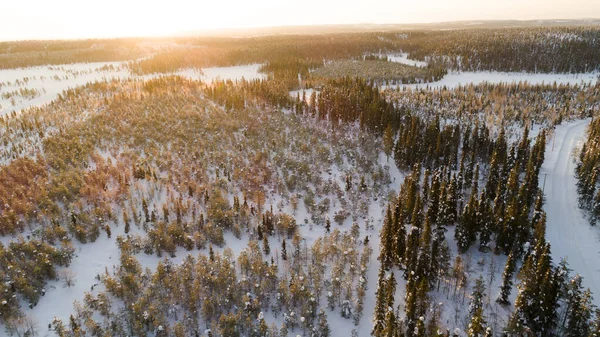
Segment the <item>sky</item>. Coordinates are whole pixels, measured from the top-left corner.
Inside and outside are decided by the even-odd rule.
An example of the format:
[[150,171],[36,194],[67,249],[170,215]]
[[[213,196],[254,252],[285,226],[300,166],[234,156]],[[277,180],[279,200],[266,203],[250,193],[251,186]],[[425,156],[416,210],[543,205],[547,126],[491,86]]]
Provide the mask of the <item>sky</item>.
[[600,0],[359,0],[304,0],[298,1],[280,0],[88,0],[0,0],[0,40],[52,39],[168,35],[196,30],[293,25],[383,23],[418,23],[469,20],[515,19],[519,20],[600,18]]

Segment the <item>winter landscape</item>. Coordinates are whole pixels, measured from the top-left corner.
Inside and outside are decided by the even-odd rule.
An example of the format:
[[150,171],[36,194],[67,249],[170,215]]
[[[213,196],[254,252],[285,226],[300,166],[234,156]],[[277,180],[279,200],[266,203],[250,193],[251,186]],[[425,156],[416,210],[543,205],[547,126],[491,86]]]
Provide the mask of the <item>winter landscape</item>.
[[[138,19],[108,31],[92,18],[68,33],[51,24],[16,31],[7,15],[37,18],[18,4],[0,6],[0,59],[0,336],[301,337],[462,337],[537,336],[600,337],[600,20],[578,18],[600,15],[600,4],[579,0],[580,13],[558,1],[547,1],[530,17],[494,17],[489,13],[532,9],[523,4],[486,5],[463,17],[441,9],[442,21],[417,4],[404,4],[423,17],[419,22],[393,16],[391,1],[377,0],[388,11],[377,11],[365,3],[339,11],[349,22],[298,9],[314,21],[267,21],[273,15],[289,15],[276,5],[269,16],[252,11],[226,13],[242,21],[253,12],[257,25],[229,23],[222,4],[209,5],[206,26],[183,25],[189,15],[163,21],[171,30],[157,32],[155,25]],[[148,5],[148,17],[167,18],[173,9]],[[57,17],[88,14],[80,7]],[[546,17],[563,9],[565,20]],[[322,4],[326,10],[341,4],[334,0]],[[257,0],[257,7],[271,8],[267,1]],[[371,19],[375,24],[347,24]]]

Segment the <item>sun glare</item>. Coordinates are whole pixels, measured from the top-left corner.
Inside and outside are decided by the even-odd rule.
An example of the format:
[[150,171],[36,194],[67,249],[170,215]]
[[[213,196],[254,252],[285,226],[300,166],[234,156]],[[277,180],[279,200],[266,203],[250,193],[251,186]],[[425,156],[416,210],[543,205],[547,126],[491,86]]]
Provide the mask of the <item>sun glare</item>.
[[0,4],[0,40],[21,39],[36,39],[170,35],[200,30],[264,26],[362,23],[408,23],[465,20],[504,19],[534,20],[539,19],[600,17],[600,2],[593,0],[531,0],[519,1],[515,0],[499,1],[460,0],[453,1],[433,0],[424,2],[403,0],[348,1],[334,0],[323,1],[307,0],[300,3],[286,0],[269,0],[189,1],[185,0],[157,1],[130,1],[108,0],[98,3],[69,0],[46,1],[38,0],[4,1]]

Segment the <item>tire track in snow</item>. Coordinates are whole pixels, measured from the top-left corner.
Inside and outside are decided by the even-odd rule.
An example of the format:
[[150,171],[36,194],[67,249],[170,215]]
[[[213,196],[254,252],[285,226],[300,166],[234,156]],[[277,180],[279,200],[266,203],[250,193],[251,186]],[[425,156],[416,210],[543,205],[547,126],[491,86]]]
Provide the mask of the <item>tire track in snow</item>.
[[[584,287],[588,287],[596,296],[594,301],[595,305],[600,305],[600,288],[598,284],[600,280],[600,241],[598,237],[598,229],[589,225],[578,205],[578,199],[575,174],[575,166],[573,153],[579,142],[584,140],[586,131],[590,121],[589,119],[558,126],[555,134],[556,140],[554,152],[550,143],[546,149],[546,159],[542,168],[541,173],[547,173],[546,189],[545,193],[546,201],[544,208],[547,214],[547,227],[546,238],[551,244],[552,253],[555,263],[559,262],[561,258],[565,258],[574,274],[579,273],[583,278]],[[543,174],[540,180],[543,184]]]

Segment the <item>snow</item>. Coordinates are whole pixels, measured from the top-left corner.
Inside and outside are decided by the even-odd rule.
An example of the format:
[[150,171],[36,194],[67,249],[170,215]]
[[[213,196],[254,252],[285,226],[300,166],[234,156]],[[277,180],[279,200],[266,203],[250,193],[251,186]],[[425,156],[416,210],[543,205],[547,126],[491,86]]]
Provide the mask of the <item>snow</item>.
[[[96,63],[81,63],[51,66],[45,66],[0,70],[0,94],[10,92],[24,88],[40,90],[40,95],[32,99],[16,97],[14,106],[10,99],[0,98],[0,116],[20,111],[29,107],[46,104],[57,98],[60,93],[67,89],[72,88],[92,82],[105,80],[135,78],[149,79],[163,75],[159,74],[146,75],[139,77],[131,74],[127,67],[126,62],[100,62]],[[205,68],[201,71],[194,69],[185,69],[173,74],[196,80],[200,80],[211,83],[218,79],[234,81],[244,79],[249,80],[266,78],[265,74],[259,73],[260,64],[226,67],[215,67]],[[17,85],[16,81],[23,82],[26,77],[28,82]]]
[[595,84],[600,76],[599,72],[571,74],[537,73],[539,74],[518,72],[497,72],[450,72],[439,81],[427,83],[415,84],[404,84],[385,86],[389,88],[406,87],[415,89],[418,88],[443,88],[441,87],[454,88],[461,85],[487,83],[495,84],[502,83],[510,83],[527,82],[530,84],[551,84],[555,82],[558,84],[575,84],[588,83]]
[[[562,257],[566,257],[572,269],[583,276],[583,284],[596,294],[595,304],[600,306],[600,267],[596,266],[600,256],[599,235],[597,228],[590,226],[577,204],[576,180],[574,174],[573,152],[583,141],[589,120],[583,120],[559,125],[555,131],[555,143],[551,140],[546,150],[546,158],[540,176],[540,188],[547,173],[545,188],[547,220],[547,239],[551,242],[554,261],[558,262]],[[73,301],[81,301],[93,284],[101,283],[94,278],[106,270],[112,272],[113,266],[118,265],[120,253],[116,243],[116,237],[123,234],[123,226],[111,226],[113,232],[110,240],[103,231],[95,243],[75,244],[77,251],[70,268],[75,274],[75,284],[66,288],[61,281],[48,282],[45,295],[33,309],[22,306],[23,311],[38,320],[40,336],[51,336],[44,327],[56,316],[65,322],[73,311]],[[19,106],[6,109],[5,101],[1,102],[0,115],[29,106],[47,103],[56,97],[62,90],[99,79],[134,77],[114,62],[115,70],[98,70],[109,63],[92,64],[78,64],[55,67],[40,67],[0,71],[0,82],[21,80],[25,77],[33,78],[25,87],[45,89],[46,93]],[[339,308],[333,311],[326,309],[330,326],[336,335],[350,335],[350,331],[356,328],[360,336],[368,336],[372,327],[379,262],[379,237],[385,205],[382,198],[378,201],[370,201],[367,222],[374,226],[374,230],[365,230],[361,219],[361,238],[368,234],[373,251],[367,276],[368,288],[361,323],[357,328],[347,320],[340,317]],[[596,82],[599,74],[535,74],[483,72],[479,73],[451,73],[438,82],[426,84],[430,87],[453,86],[469,83],[489,82],[493,83],[527,81],[531,83],[567,83]],[[201,72],[190,69],[180,71],[175,74],[197,80],[212,82],[217,78],[228,80],[264,78],[258,71],[260,64],[242,66],[207,68]],[[495,274],[492,286],[485,290],[493,301],[498,293],[505,258],[481,253],[472,248],[469,253],[473,268],[468,271],[472,275],[482,275],[487,278]],[[441,321],[453,328],[463,322],[466,308],[441,291],[433,291],[431,300],[444,310]],[[304,203],[300,201],[297,212],[293,212],[289,204],[282,206],[287,213],[294,214],[306,244],[310,245],[318,238],[326,235],[323,226],[305,225],[302,220],[310,218]],[[392,180],[388,187],[397,193],[404,178],[392,160],[381,153],[377,162],[388,169]],[[248,245],[248,238],[245,234],[240,241],[228,231],[225,235],[226,244],[223,248],[213,247],[218,252],[230,247],[236,257]],[[333,165],[328,176],[323,173],[323,179],[332,179],[343,187],[344,170],[353,168],[345,159],[342,166]],[[143,266],[155,269],[160,258],[140,253],[136,257]],[[485,309],[503,319],[508,312],[493,302]],[[398,274],[396,304],[403,304],[404,282]],[[179,247],[175,258],[168,258],[175,264],[181,263],[188,253],[197,254],[197,250],[187,252]],[[280,195],[270,195],[265,205],[276,208],[283,199]],[[452,251],[456,252],[452,229],[446,235]],[[271,239],[272,256],[276,256],[280,242]],[[394,62],[414,62],[402,54]],[[340,228],[348,229],[353,220],[349,217]],[[331,218],[338,207],[334,204],[327,215]],[[13,238],[0,237],[0,242],[6,243]],[[319,196],[316,201],[329,197],[335,200],[333,196]],[[63,78],[59,81],[51,78],[56,75]],[[306,89],[308,99],[313,89]],[[267,311],[266,320],[272,321],[270,315]],[[516,291],[512,291],[511,301],[516,295]],[[2,90],[15,90],[11,86]],[[142,78],[153,78],[153,74]],[[295,97],[297,91],[290,93]]]
[[230,80],[234,81],[243,79],[250,80],[267,78],[265,74],[259,73],[260,64],[251,64],[247,65],[226,67],[217,67],[203,68],[201,72],[193,69],[187,69],[176,72],[175,74],[193,79],[211,83],[219,79],[224,80]]
[[302,101],[303,95],[304,95],[308,104],[310,104],[310,98],[313,92],[315,92],[317,96],[318,96],[320,92],[319,91],[312,88],[309,88],[305,89],[293,90],[289,92],[289,93],[292,98],[295,98],[299,96]]
[[387,55],[389,61],[394,62],[400,63],[412,66],[421,67],[426,67],[427,63],[422,61],[414,60],[408,58],[408,53],[403,53],[399,54],[391,54]]
[[[23,88],[36,89],[41,91],[41,95],[30,100],[17,97],[15,99],[16,103],[13,107],[9,99],[0,98],[0,116],[27,108],[31,106],[40,105],[51,102],[64,90],[92,82],[103,80],[110,80],[116,78],[124,79],[130,76],[129,71],[125,68],[123,63],[117,62],[101,62],[99,63],[83,63],[54,66],[44,66],[25,68],[0,70],[0,82],[5,82],[5,85],[0,87],[0,92],[9,92]],[[24,85],[18,86],[14,83],[18,80],[22,82],[24,78],[28,78],[28,82]],[[6,82],[11,82],[13,85],[6,85]],[[102,67],[115,67],[112,69]]]
[[[594,295],[594,305],[600,305],[600,230],[596,227],[592,227],[584,217],[582,210],[578,206],[577,181],[574,171],[576,165],[573,156],[574,151],[582,145],[586,135],[586,129],[591,120],[587,119],[556,126],[555,135],[555,144],[551,141],[547,146],[544,163],[540,175],[540,187],[545,189],[546,202],[544,208],[547,214],[547,239],[550,243],[554,262],[558,263],[562,257],[566,258],[570,268],[583,277],[583,287],[589,287]],[[544,188],[544,175],[547,175]]]
[[92,285],[102,283],[95,278],[99,274],[103,274],[106,268],[111,272],[114,265],[118,265],[120,254],[115,238],[123,232],[123,227],[113,227],[112,238],[108,238],[106,233],[102,232],[99,238],[93,243],[75,245],[76,249],[75,255],[69,267],[57,269],[57,274],[60,275],[61,270],[68,269],[74,272],[75,277],[74,284],[70,287],[65,287],[62,281],[51,281],[47,283],[45,296],[41,297],[37,305],[30,309],[25,305],[20,306],[22,311],[37,320],[39,336],[56,336],[53,332],[47,331],[46,327],[56,317],[67,323],[69,319],[69,315],[74,312],[73,307],[74,301],[82,302],[85,293],[91,291]]

